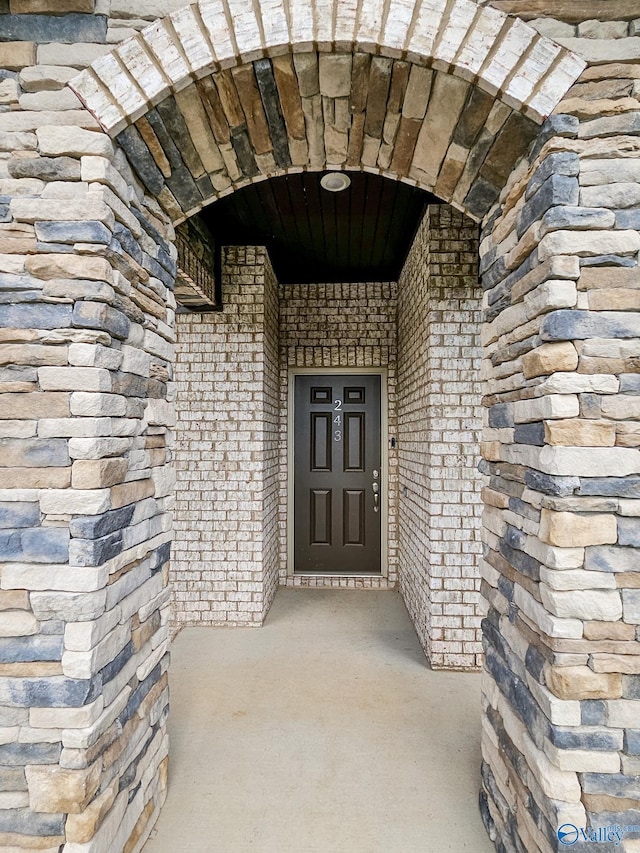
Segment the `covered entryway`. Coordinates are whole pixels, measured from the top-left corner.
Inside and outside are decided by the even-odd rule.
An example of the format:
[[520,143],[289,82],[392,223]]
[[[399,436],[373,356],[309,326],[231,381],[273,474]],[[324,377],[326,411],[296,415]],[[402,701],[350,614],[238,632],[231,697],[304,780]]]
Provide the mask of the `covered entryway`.
[[[398,582],[432,666],[464,668],[480,664],[478,570],[482,570],[484,661],[481,813],[501,849],[547,852],[557,846],[560,826],[625,822],[623,811],[637,806],[638,598],[637,566],[639,478],[637,380],[639,234],[637,56],[633,2],[560,4],[569,16],[614,5],[623,19],[611,38],[584,51],[594,65],[559,106],[585,69],[570,36],[564,46],[500,9],[530,6],[527,0],[429,0],[376,2],[201,0],[147,25],[111,49],[109,16],[132,3],[81,2],[84,12],[31,16],[32,3],[0,2],[4,39],[18,39],[2,54],[17,70],[2,80],[1,145],[9,150],[0,194],[0,226],[10,249],[1,259],[8,304],[0,314],[7,371],[3,371],[2,508],[4,560],[0,582],[6,632],[0,695],[6,742],[0,747],[14,790],[4,799],[2,844],[80,852],[141,849],[162,805],[166,791],[170,576],[179,573],[175,592],[193,623],[262,624],[278,587],[284,530],[283,364],[325,368],[324,325],[314,325],[314,310],[325,304],[366,314],[384,292],[379,322],[385,328],[394,298],[397,317],[415,321],[412,333],[369,346],[362,367],[385,367],[396,347],[396,416],[405,437],[395,451],[397,524],[389,517],[389,556],[396,532]],[[398,280],[357,283],[315,282],[282,293],[266,252],[247,242],[226,250],[221,311],[208,321],[176,319],[176,249],[205,207],[262,180],[335,170],[364,172],[414,185],[451,205],[427,216],[404,268],[413,286]],[[482,559],[464,521],[481,509],[472,486],[458,473],[469,470],[468,422],[459,409],[470,346],[466,318],[482,311],[483,426]],[[436,219],[462,231],[451,210],[483,225],[479,248],[483,301],[456,294],[444,283],[453,275]],[[181,461],[195,486],[186,507],[173,497],[175,378],[191,383],[192,425]],[[183,307],[221,307],[195,277],[180,294]],[[76,69],[60,73],[50,65],[72,56],[70,34],[76,39]],[[298,299],[308,327],[294,330],[291,310]],[[184,548],[170,557],[174,512]],[[190,348],[175,356],[175,327]]]
[[[477,769],[480,758],[480,675],[429,671],[400,596],[394,592],[281,589],[260,632],[185,628],[172,645],[172,765],[168,799],[143,853],[227,853],[254,850],[265,853],[487,853],[493,850],[477,810]],[[198,685],[198,700],[194,702],[194,684]]]

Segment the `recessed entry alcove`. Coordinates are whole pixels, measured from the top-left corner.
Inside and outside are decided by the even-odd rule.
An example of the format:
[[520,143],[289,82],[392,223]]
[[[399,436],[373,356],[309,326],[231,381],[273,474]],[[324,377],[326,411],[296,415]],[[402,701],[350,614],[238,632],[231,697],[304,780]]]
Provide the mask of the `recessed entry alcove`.
[[[548,853],[562,843],[560,828],[624,824],[638,811],[638,405],[638,56],[638,8],[629,0],[568,4],[562,0],[405,0],[344,2],[205,0],[183,6],[176,0],[0,1],[0,235],[2,392],[0,466],[2,648],[0,765],[15,789],[4,793],[1,845],[79,853],[141,850],[166,795],[169,634],[184,625],[260,626],[279,585],[398,589],[433,668],[483,669],[481,808],[486,827],[500,850]],[[357,548],[371,516],[379,527],[380,561],[370,570],[297,570],[290,532],[301,506],[317,546],[341,536]],[[309,502],[296,501],[295,411],[317,421],[316,442],[301,446],[317,477],[336,460],[364,480],[307,485]],[[309,412],[295,405],[296,388],[331,391],[331,420],[318,395]],[[368,415],[349,394],[371,401],[381,456],[370,457]],[[321,188],[320,179],[333,171],[351,180],[341,193]]]

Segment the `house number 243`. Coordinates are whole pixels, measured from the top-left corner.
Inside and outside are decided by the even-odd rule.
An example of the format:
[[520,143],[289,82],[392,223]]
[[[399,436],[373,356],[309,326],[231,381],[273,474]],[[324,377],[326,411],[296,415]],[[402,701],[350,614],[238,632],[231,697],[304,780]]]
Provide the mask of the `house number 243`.
[[334,410],[333,425],[334,423],[333,437],[334,441],[338,442],[342,440],[342,400],[336,399],[334,402]]

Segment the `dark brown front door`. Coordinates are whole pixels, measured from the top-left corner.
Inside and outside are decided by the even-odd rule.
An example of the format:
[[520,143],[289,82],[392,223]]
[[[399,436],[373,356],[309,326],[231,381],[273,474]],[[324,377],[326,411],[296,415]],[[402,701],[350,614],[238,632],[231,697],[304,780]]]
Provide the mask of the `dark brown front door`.
[[294,388],[294,569],[295,573],[374,574],[381,571],[382,472],[381,467],[381,379],[379,375],[316,374],[296,376]]

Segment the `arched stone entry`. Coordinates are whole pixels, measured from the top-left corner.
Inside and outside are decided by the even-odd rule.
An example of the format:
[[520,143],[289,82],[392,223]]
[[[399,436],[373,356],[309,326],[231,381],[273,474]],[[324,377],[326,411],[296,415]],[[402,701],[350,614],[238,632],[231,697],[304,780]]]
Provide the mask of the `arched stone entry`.
[[157,198],[175,223],[193,214],[215,197],[245,184],[293,169],[338,167],[369,169],[418,184],[480,220],[492,207],[512,170],[536,134],[536,128],[583,69],[584,62],[518,20],[468,0],[460,0],[452,11],[441,3],[359,10],[335,3],[329,8],[299,3],[256,11],[248,5],[226,7],[208,2],[190,6],[156,23],[97,62],[70,83],[103,127],[120,142],[150,193]]
[[[481,252],[485,303],[486,409],[485,565],[487,680],[484,711],[484,817],[503,849],[554,850],[559,824],[615,821],[637,802],[637,568],[634,561],[638,456],[629,405],[637,389],[631,366],[638,329],[633,313],[640,240],[631,207],[637,159],[637,113],[632,110],[610,119],[553,115],[539,132],[528,161],[519,161],[540,123],[582,71],[582,63],[520,22],[470,2],[340,10],[340,17],[316,6],[276,7],[257,20],[253,8],[206,3],[191,6],[104,57],[72,84],[108,133],[98,134],[90,115],[78,113],[71,128],[17,113],[2,125],[29,154],[10,163],[11,179],[35,183],[17,186],[5,209],[19,242],[5,263],[15,299],[2,320],[13,360],[32,369],[8,389],[11,418],[3,443],[17,469],[5,477],[2,495],[13,536],[0,583],[12,627],[33,670],[2,676],[7,725],[26,733],[3,747],[6,763],[26,769],[27,792],[9,821],[9,844],[45,838],[69,852],[138,848],[163,797],[166,747],[166,570],[171,481],[163,466],[164,439],[173,422],[166,388],[172,357],[172,226],[233,185],[295,168],[337,166],[377,169],[428,187],[485,222]],[[428,80],[436,101],[407,105],[412,75]],[[383,110],[372,93],[387,93]],[[357,80],[367,80],[365,102]]]

